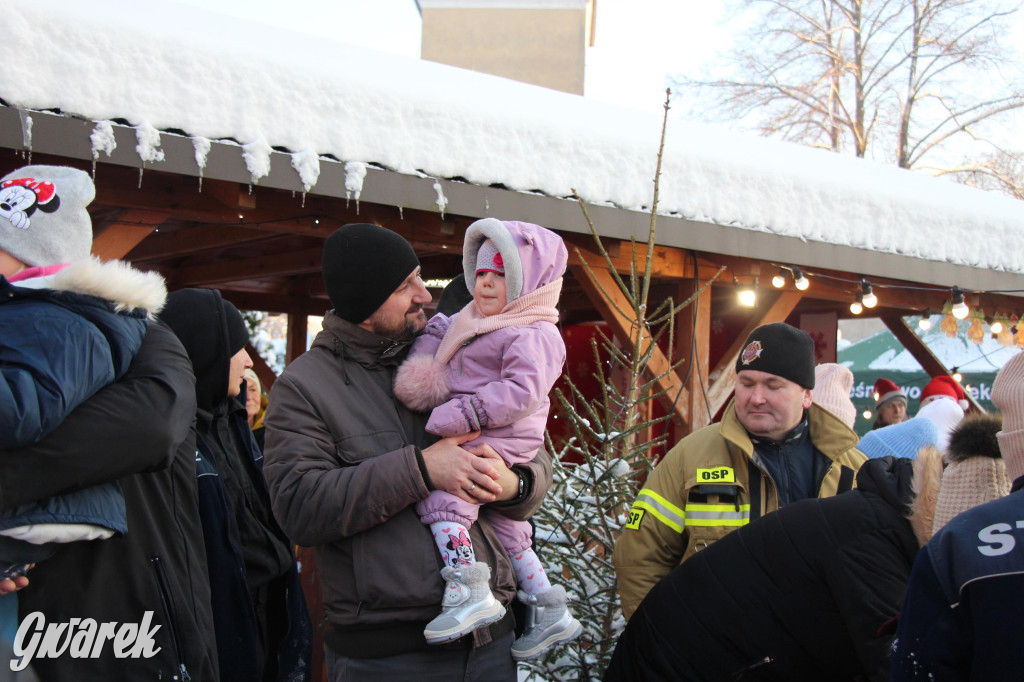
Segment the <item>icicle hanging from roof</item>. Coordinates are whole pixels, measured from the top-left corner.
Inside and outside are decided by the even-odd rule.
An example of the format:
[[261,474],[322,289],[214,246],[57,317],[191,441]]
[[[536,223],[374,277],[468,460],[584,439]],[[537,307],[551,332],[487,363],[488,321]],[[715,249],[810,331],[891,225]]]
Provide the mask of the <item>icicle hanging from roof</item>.
[[356,201],[356,213],[359,214],[359,201],[363,185],[367,170],[366,163],[351,161],[353,162],[346,162],[344,167],[345,171],[346,208],[350,199],[353,195]]
[[272,148],[261,133],[257,138],[248,143],[243,145],[243,156],[247,169],[250,173],[251,181],[249,189],[251,194],[252,189],[251,185],[256,184],[270,172]]
[[435,181],[433,187],[437,194],[437,199],[435,203],[439,210],[441,215],[441,218],[444,219],[445,212],[448,202],[448,201],[444,194],[441,186],[439,182]]
[[27,161],[31,165],[32,145],[32,135],[33,119],[26,111],[20,110],[18,111],[21,122],[23,141],[23,146],[27,153]]
[[303,186],[302,201],[302,205],[304,208],[306,194],[316,185],[320,172],[320,168],[319,155],[311,150],[304,150],[291,155],[291,165],[298,173]]
[[109,158],[117,146],[113,124],[107,120],[97,121],[90,135],[92,163],[92,175],[95,180],[98,159],[101,152],[105,153]]
[[192,141],[194,152],[194,157],[198,167],[199,173],[199,181],[198,191],[202,192],[202,184],[205,168],[207,164],[208,157],[212,144],[208,138],[200,136],[193,136]]
[[161,141],[160,132],[147,121],[144,121],[136,127],[136,138],[138,143],[135,148],[140,157],[142,164],[139,169],[139,186],[141,188],[143,172],[146,163],[162,162],[165,158],[164,152],[160,147]]

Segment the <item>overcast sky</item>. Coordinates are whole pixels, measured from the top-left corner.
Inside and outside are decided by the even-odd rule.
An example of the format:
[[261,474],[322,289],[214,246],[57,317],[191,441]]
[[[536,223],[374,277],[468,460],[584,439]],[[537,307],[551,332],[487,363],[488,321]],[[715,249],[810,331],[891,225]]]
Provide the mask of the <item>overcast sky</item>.
[[[721,2],[699,2],[695,0],[599,0],[595,46],[586,50],[585,96],[648,111],[661,112],[666,84],[665,75],[695,67],[724,41],[727,31],[717,23],[721,8]],[[176,0],[184,3],[289,29],[328,37],[339,41],[415,57],[420,55],[420,17],[414,0],[289,0],[286,12],[278,0]]]

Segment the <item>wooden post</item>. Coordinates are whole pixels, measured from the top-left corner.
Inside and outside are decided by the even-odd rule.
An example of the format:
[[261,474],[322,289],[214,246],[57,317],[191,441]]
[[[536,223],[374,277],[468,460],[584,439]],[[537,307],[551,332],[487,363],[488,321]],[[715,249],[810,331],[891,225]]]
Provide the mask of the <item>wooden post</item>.
[[306,342],[308,321],[307,316],[304,312],[287,312],[287,336],[286,365],[306,351]]

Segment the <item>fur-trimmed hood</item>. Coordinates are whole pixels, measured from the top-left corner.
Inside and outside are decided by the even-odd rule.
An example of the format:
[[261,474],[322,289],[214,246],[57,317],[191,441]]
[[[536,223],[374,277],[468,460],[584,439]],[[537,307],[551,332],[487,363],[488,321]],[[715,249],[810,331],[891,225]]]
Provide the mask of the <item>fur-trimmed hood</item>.
[[568,253],[563,241],[557,234],[545,228],[529,223],[514,221],[501,221],[494,218],[485,218],[476,221],[467,228],[463,250],[463,269],[467,288],[472,293],[476,272],[476,263],[479,250],[484,241],[490,239],[501,254],[504,264],[507,299],[509,303],[561,278],[567,267]]
[[70,264],[53,274],[14,282],[12,286],[35,289],[49,289],[91,296],[109,301],[114,305],[116,312],[145,311],[150,319],[155,319],[155,315],[161,311],[166,301],[167,291],[163,277],[159,273],[139,271],[124,261],[114,260],[104,262],[93,256]]

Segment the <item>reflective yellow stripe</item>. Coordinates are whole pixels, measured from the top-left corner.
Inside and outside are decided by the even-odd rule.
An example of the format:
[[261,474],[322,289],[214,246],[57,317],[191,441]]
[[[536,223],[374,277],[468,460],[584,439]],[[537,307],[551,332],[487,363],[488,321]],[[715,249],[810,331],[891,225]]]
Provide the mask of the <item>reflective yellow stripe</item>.
[[750,504],[745,504],[737,506],[733,504],[707,504],[691,503],[686,506],[685,514],[686,526],[742,526],[750,522]]
[[648,489],[642,489],[635,500],[633,507],[637,507],[647,510],[663,523],[678,533],[682,533],[685,522],[685,512],[652,490]]

